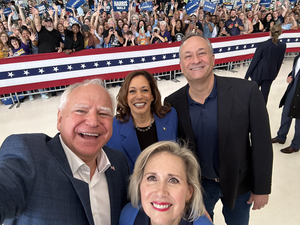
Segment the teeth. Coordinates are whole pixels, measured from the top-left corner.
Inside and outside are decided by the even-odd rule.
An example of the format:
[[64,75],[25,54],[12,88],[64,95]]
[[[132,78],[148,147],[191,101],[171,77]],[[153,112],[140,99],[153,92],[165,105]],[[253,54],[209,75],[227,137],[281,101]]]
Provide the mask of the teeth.
[[144,103],[135,103],[137,104],[133,104],[138,107],[143,106],[146,104]]
[[91,136],[98,137],[100,135],[96,134],[84,133],[82,133],[82,135]]
[[204,67],[199,67],[201,68],[196,68],[192,69],[193,71],[196,70],[202,69]]
[[161,205],[153,203],[153,206],[160,209],[164,209],[169,207],[172,205]]

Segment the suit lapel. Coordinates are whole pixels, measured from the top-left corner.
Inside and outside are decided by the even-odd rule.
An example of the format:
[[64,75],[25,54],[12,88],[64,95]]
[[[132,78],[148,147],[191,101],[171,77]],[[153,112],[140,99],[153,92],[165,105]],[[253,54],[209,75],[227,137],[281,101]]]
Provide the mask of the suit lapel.
[[122,125],[120,132],[121,135],[127,138],[121,142],[121,143],[124,149],[131,160],[132,162],[133,166],[136,160],[136,159],[141,152],[140,146],[138,140],[135,129],[134,128],[133,122],[131,116],[130,119],[127,123],[123,124]]
[[94,225],[94,222],[91,209],[89,192],[89,188],[87,183],[78,179],[74,178],[70,167],[66,156],[62,147],[61,142],[60,144],[59,134],[57,134],[52,140],[48,142],[49,149],[53,156],[57,161],[63,171],[69,179],[73,186],[82,204],[84,209],[90,225]]
[[219,161],[222,162],[223,154],[224,154],[227,137],[230,121],[232,111],[232,107],[234,94],[231,90],[230,92],[231,85],[230,84],[226,82],[226,80],[221,78],[217,76],[215,76],[217,80],[217,84],[218,92],[217,96],[218,98],[218,127],[219,157]]
[[187,98],[187,89],[188,85],[185,86],[185,87],[181,89],[177,96],[178,101],[176,102],[177,106],[175,107],[177,111],[178,116],[179,120],[182,125],[181,127],[186,135],[186,138],[193,147],[195,151],[196,150],[195,145],[194,136],[191,123],[190,120],[188,105]]
[[168,120],[169,122],[170,117],[166,116],[162,118],[158,117],[155,113],[154,116],[156,125],[156,129],[157,133],[158,141],[168,140],[172,140],[172,127],[167,124]]

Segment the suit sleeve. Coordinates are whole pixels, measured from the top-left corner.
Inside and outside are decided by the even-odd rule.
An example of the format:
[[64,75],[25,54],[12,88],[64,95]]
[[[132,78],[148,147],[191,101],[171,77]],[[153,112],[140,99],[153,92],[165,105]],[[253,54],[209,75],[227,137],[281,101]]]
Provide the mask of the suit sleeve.
[[1,147],[0,152],[0,218],[0,224],[2,224],[5,219],[12,218],[20,214],[25,207],[26,203],[30,196],[35,175],[33,163],[33,157],[28,152],[22,140],[16,136],[11,136],[6,139]]
[[253,76],[252,75],[256,67],[262,58],[264,47],[263,49],[263,44],[260,44],[257,48],[250,65],[245,76],[245,79],[250,79],[248,78]]
[[273,159],[273,152],[271,140],[270,128],[268,115],[267,111],[263,97],[256,84],[253,83],[252,93],[250,101],[250,127],[251,139],[252,151],[251,150],[252,157],[252,167],[253,181],[252,192],[255,194],[270,194],[271,192],[272,169]]

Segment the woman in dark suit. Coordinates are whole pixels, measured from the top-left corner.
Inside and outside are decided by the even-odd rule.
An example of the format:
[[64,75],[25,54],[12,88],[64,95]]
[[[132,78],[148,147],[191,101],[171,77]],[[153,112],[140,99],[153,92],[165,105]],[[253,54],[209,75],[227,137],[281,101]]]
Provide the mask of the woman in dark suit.
[[263,95],[266,103],[267,104],[268,97],[271,85],[277,76],[283,61],[284,56],[286,48],[286,44],[279,41],[278,39],[282,32],[282,29],[280,25],[273,25],[270,30],[270,35],[272,39],[270,39],[260,44],[257,48],[252,61],[245,76],[245,79],[248,79],[249,77],[258,84]]
[[[83,50],[84,48],[84,38],[82,34],[80,32],[80,28],[79,24],[73,24],[71,30],[72,31],[65,29],[65,42],[64,53],[69,54],[73,52]],[[64,24],[67,25],[68,25],[68,23]]]
[[153,75],[146,71],[142,70],[129,73],[128,74],[117,96],[117,110],[116,115],[113,121],[113,134],[110,140],[108,141],[107,146],[124,152],[127,158],[132,172],[136,160],[140,153],[146,148],[152,144],[164,140],[175,140],[177,136],[177,113],[175,109],[171,107],[169,103],[161,104],[161,96],[156,84],[156,80],[154,79]]

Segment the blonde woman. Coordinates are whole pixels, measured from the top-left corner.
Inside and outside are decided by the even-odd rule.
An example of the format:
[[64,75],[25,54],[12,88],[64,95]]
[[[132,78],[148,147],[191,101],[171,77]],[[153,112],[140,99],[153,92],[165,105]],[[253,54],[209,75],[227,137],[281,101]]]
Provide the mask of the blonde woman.
[[282,33],[282,29],[280,25],[274,25],[271,29],[270,34],[271,38],[268,40],[260,44],[257,48],[252,61],[245,76],[245,79],[248,79],[249,77],[258,84],[263,95],[266,103],[267,104],[268,97],[272,82],[276,79],[282,63],[284,56],[286,48],[286,44],[279,41],[279,37]]

